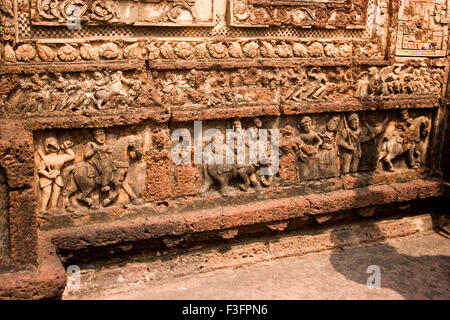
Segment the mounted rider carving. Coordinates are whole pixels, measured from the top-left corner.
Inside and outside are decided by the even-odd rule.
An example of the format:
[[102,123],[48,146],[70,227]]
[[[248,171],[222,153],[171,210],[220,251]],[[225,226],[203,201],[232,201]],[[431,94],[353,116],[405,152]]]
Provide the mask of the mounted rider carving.
[[86,149],[84,153],[84,157],[91,166],[88,172],[88,177],[95,177],[97,184],[101,185],[101,192],[107,192],[111,190],[108,184],[112,179],[113,169],[113,162],[111,158],[113,147],[109,146],[105,144],[106,139],[104,129],[95,129],[93,133],[93,141],[91,141],[87,144]]
[[415,118],[410,118],[407,110],[401,110],[401,120],[394,123],[389,126],[386,132],[378,161],[381,161],[386,166],[388,171],[394,171],[394,167],[392,160],[405,153],[406,155],[407,164],[413,169],[419,169],[422,163],[423,157],[425,153],[427,137],[428,137],[431,123],[430,119],[426,116],[422,116]]

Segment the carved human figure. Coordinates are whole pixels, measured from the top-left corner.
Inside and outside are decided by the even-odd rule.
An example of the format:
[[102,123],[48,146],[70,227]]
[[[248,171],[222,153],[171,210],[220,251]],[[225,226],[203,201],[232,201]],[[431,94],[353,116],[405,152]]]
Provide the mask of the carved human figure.
[[[38,167],[39,181],[39,185],[41,189],[41,210],[45,212],[47,208],[51,209],[55,209],[57,206],[61,190],[64,184],[61,175],[61,170],[66,163],[74,160],[75,155],[71,148],[72,144],[71,140],[63,141],[60,146],[56,137],[51,136],[44,139],[43,146],[44,150],[40,149],[38,152],[41,158],[41,161]],[[58,152],[62,149],[64,153]]]
[[362,98],[366,98],[370,96],[370,80],[368,72],[362,72],[360,75],[360,79],[357,84],[357,92],[358,96]]
[[393,70],[391,76],[391,80],[388,84],[388,89],[390,94],[400,94],[404,93],[405,89],[404,86],[405,80],[405,76],[403,71],[402,70],[402,66],[396,66]]
[[383,87],[381,78],[377,67],[370,67],[368,71],[369,87],[369,91],[368,89],[370,95],[374,96],[380,95],[382,92],[382,87]]
[[77,82],[71,85],[71,88],[67,88],[75,91],[67,103],[66,109],[76,110],[81,109],[87,109],[93,101],[92,84],[85,73],[81,73],[79,78]]
[[[47,106],[50,96],[50,92],[49,88],[48,77],[45,75],[40,78],[38,74],[34,74],[29,80],[24,80],[20,81],[19,87],[15,94],[9,99],[9,103],[14,106],[17,105],[23,105],[22,110],[17,110],[20,112],[36,112],[48,109]],[[31,89],[31,92],[27,91]]]
[[112,161],[110,155],[112,152],[112,147],[105,144],[106,140],[105,133],[103,129],[95,129],[93,132],[93,141],[88,142],[86,148],[84,152],[84,157],[90,165],[91,164],[94,170],[91,174],[95,175],[99,179],[97,180],[101,187],[101,192],[108,192],[110,188],[107,183],[112,180],[112,175],[113,167]]
[[362,143],[372,140],[384,130],[381,126],[369,130],[367,126],[364,130],[360,127],[358,114],[354,113],[351,113],[348,119],[348,125],[344,115],[344,129],[340,132],[340,136],[338,140],[338,143],[341,162],[341,171],[344,175],[350,172],[354,173],[358,171],[359,163],[362,155],[361,148]]
[[[247,130],[247,134],[251,129],[255,133],[254,137],[258,144],[258,152],[261,152],[260,149],[264,148],[264,144],[261,140],[261,137],[258,130],[262,129],[263,124],[261,119],[258,117],[254,117],[252,123]],[[264,166],[269,168],[271,164],[269,163],[262,163],[260,158],[257,164],[251,164],[251,172],[250,181],[258,181],[257,171],[259,167]],[[273,179],[273,175],[262,175],[260,178],[261,184],[266,187],[271,186]],[[264,154],[265,159],[268,159],[270,155],[270,146],[266,145],[267,148]],[[252,182],[253,185],[258,185],[256,182]],[[270,140],[270,135],[266,138]],[[259,155],[254,155],[257,156]]]
[[[244,151],[247,158],[245,160],[243,164],[236,163],[236,168],[237,174],[242,180],[243,184],[242,182],[239,186],[243,191],[247,191],[250,185],[257,187],[261,186],[255,174],[256,170],[256,166],[248,164],[249,143],[247,133],[242,127],[242,122],[238,119],[233,120],[233,129],[236,134],[242,134],[244,141],[244,147],[246,149],[241,151]],[[235,144],[234,151],[237,157],[240,150],[237,144],[237,140],[235,140]]]
[[210,75],[210,103],[213,105],[222,104],[233,100],[234,97],[232,89],[230,85],[230,78],[228,74],[222,71],[218,72],[213,70]]
[[326,89],[326,85],[328,81],[327,77],[326,76],[323,72],[319,72],[319,69],[315,68],[313,68],[307,73],[308,77],[309,77],[313,79],[309,85],[309,89],[306,89],[306,94],[305,92],[304,98],[307,100],[315,100],[320,98]]
[[312,129],[312,119],[308,116],[304,116],[300,121],[300,125],[298,125],[300,132],[296,140],[299,148],[297,152],[297,156],[299,161],[298,166],[298,175],[301,180],[310,180],[319,177],[318,166],[318,150],[322,140],[318,134]]
[[130,81],[130,88],[128,92],[129,101],[130,103],[136,100],[139,96],[141,91],[142,85],[142,81],[135,79]]
[[[63,207],[72,210],[74,205],[73,200],[77,200],[85,203],[91,208],[97,208],[99,207],[95,197],[91,197],[92,193],[99,189],[98,198],[103,206],[109,206],[118,196],[120,191],[124,190],[132,203],[137,204],[141,203],[139,196],[131,186],[127,183],[128,172],[132,166],[135,173],[143,153],[143,138],[137,135],[127,135],[116,140],[113,146],[109,146],[105,144],[105,134],[103,129],[96,129],[93,133],[93,140],[86,145],[84,150],[84,155],[85,159],[70,166],[65,169],[63,179],[66,183],[62,193]],[[76,198],[71,197],[77,192]]]
[[295,70],[290,68],[287,72],[283,71],[281,74],[281,78],[282,80],[281,85],[283,88],[283,92],[281,93],[283,100],[292,100],[298,102],[302,100],[304,93],[309,87],[305,86],[308,82],[308,77],[304,68],[297,68]]
[[[420,121],[419,122],[418,136],[415,140],[415,142],[412,147],[412,155],[410,164],[413,169],[419,169],[422,165],[423,158],[425,154],[426,150],[426,140],[429,134],[429,123],[425,117],[420,117],[416,119]],[[419,120],[421,118],[423,119],[423,121]]]
[[320,177],[326,178],[338,176],[339,175],[338,156],[338,148],[336,138],[336,134],[340,121],[338,116],[334,116],[327,122],[326,126],[321,127],[318,132],[318,133],[322,140],[322,143],[319,148],[319,167]]
[[394,167],[392,161],[394,159],[402,154],[406,154],[408,164],[414,169],[418,169],[421,164],[421,159],[425,149],[425,141],[428,135],[430,120],[424,116],[418,117],[414,119],[410,117],[407,110],[402,110],[400,114],[400,121],[396,122],[394,127],[385,134],[380,154],[378,161],[382,161],[387,166],[387,170],[394,171]]
[[[200,194],[204,194],[209,191],[209,190],[215,181],[219,184],[219,190],[221,194],[226,195],[230,194],[229,189],[230,189],[229,182],[233,179],[239,179],[240,181],[239,188],[244,191],[247,191],[251,185],[258,187],[260,185],[253,169],[252,169],[246,158],[243,163],[237,163],[237,157],[243,146],[238,144],[238,139],[235,139],[232,147],[227,144],[221,144],[221,149],[216,151],[224,155],[228,152],[234,152],[235,159],[236,163],[231,164],[225,163],[221,164],[213,163],[209,164],[205,162],[203,166],[203,182],[200,190]],[[242,126],[240,119],[235,119],[232,126],[234,134],[242,136],[245,150],[245,154],[248,155],[248,141],[246,141],[246,133]]]

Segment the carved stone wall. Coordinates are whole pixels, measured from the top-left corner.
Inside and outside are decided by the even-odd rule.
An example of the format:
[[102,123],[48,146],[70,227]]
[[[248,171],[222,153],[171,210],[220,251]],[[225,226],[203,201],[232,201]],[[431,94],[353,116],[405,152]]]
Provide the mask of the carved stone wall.
[[[209,211],[251,205],[270,206],[278,222],[301,216],[319,224],[329,220],[333,213],[360,207],[357,200],[346,202],[333,198],[328,211],[314,205],[335,194],[346,194],[361,189],[375,192],[374,202],[382,204],[439,196],[439,191],[424,192],[419,181],[440,175],[445,161],[441,161],[447,106],[450,0],[306,0],[302,1],[218,0],[65,1],[53,0],[0,0],[0,146],[1,156],[0,195],[5,193],[5,201],[0,197],[0,256],[9,250],[2,249],[2,243],[8,243],[12,261],[20,268],[38,266],[37,233],[63,234],[77,228],[67,246],[75,249],[150,239],[140,221],[155,221],[154,233],[175,235],[194,234],[200,230],[223,231],[227,222],[201,223],[216,216]],[[190,136],[206,136],[211,128],[225,136],[227,130],[247,133],[254,129],[269,129],[268,141],[279,131],[277,148],[279,159],[278,170],[268,175],[262,175],[260,169],[270,169],[276,164],[259,162],[251,165],[215,165],[196,162],[198,145],[190,144],[184,164],[174,164],[172,153],[178,141],[173,139],[174,132],[181,130]],[[102,240],[102,228],[120,229],[130,221],[135,221],[132,237]],[[275,222],[259,216],[242,217],[230,224],[235,228]],[[416,191],[402,194],[401,184],[407,184]],[[89,245],[73,238],[90,234]],[[194,220],[193,225],[178,224],[178,216],[184,222]],[[295,210],[284,203],[294,199]],[[212,142],[205,139],[201,148]],[[91,227],[100,230],[93,236]]]
[[8,217],[9,209],[8,196],[8,192],[6,184],[6,176],[4,170],[0,167],[0,257],[1,261],[9,261],[9,238]]

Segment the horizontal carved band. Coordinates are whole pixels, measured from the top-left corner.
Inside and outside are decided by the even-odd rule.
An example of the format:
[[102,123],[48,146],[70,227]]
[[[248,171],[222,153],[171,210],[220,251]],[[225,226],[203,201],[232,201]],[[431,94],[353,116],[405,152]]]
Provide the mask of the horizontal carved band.
[[[255,117],[225,121],[219,124],[206,121],[198,128],[192,122],[176,125],[147,122],[134,126],[88,129],[37,131],[34,136],[36,165],[40,192],[40,206],[42,214],[70,213],[74,211],[86,213],[100,209],[106,214],[132,204],[137,208],[145,203],[152,204],[162,201],[175,201],[179,197],[191,197],[197,201],[204,201],[219,204],[227,199],[222,197],[239,197],[239,201],[247,201],[257,192],[262,199],[271,197],[279,192],[290,194],[307,194],[340,188],[344,182],[354,186],[375,183],[383,171],[393,171],[391,179],[405,178],[407,174],[418,177],[427,172],[430,161],[430,149],[433,129],[432,124],[433,110],[402,110],[401,112],[388,114],[383,112],[345,113],[324,115]],[[270,162],[266,163],[260,159],[254,163],[206,163],[206,146],[211,143],[205,136],[200,151],[189,142],[186,151],[187,163],[175,163],[173,149],[180,140],[172,138],[179,127],[185,130],[190,136],[205,135],[207,130],[214,127],[223,135],[228,129],[245,134],[251,130],[270,129],[270,138],[258,135],[259,139],[270,139]],[[349,174],[361,174],[360,178],[342,176]],[[200,163],[192,163],[199,156],[205,159]],[[415,169],[408,173],[398,174],[406,168]],[[271,169],[267,175],[262,173],[262,168]]]
[[247,0],[230,0],[230,5],[231,25],[241,27],[253,27],[257,26],[262,27],[291,25],[301,27],[340,27],[344,28],[359,27],[365,27],[367,15],[367,9],[369,1],[363,0],[321,1],[285,1],[277,0],[269,1]]
[[128,108],[149,109],[159,107],[184,111],[210,109],[227,107],[231,108],[257,106],[261,108],[282,105],[292,112],[296,107],[310,103],[353,103],[384,99],[395,99],[438,98],[443,90],[444,78],[444,69],[422,65],[405,65],[399,64],[386,67],[306,67],[284,68],[243,68],[220,71],[199,70],[157,71],[144,70],[120,71],[102,71],[79,73],[58,73],[36,74],[29,76],[17,75],[0,77],[0,113],[13,117],[44,116],[58,116],[74,114],[102,114],[105,110],[115,113],[125,112]]
[[356,58],[382,58],[381,45],[368,41],[293,41],[277,39],[257,40],[226,40],[222,41],[201,39],[203,40],[169,41],[138,41],[130,43],[122,42],[56,43],[34,43],[20,44],[14,47],[8,44],[4,46],[2,60],[6,63],[20,62],[24,63],[39,62],[72,62],[83,61],[92,62],[97,61],[138,60],[165,61],[169,62],[182,61],[197,61],[218,60],[223,61],[234,60],[252,61],[256,59],[281,59],[286,60],[308,58],[339,58],[343,59]]
[[[113,244],[135,241],[160,238],[166,236],[181,235],[187,233],[212,231],[217,229],[236,228],[257,223],[260,224],[299,218],[310,215],[313,210],[308,196],[297,196],[289,198],[261,201],[257,204],[235,205],[225,209],[221,208],[185,212],[181,214],[177,213],[167,215],[163,217],[156,215],[125,221],[112,221],[108,223],[86,227],[75,227],[63,229],[54,233],[53,242],[60,250],[73,251]],[[329,199],[338,198],[342,201],[332,201],[336,206],[331,209],[335,211],[353,209],[367,205],[382,205],[390,202],[401,202],[443,196],[442,185],[439,181],[421,180],[415,180],[410,182],[376,186],[351,190],[336,191],[319,195],[313,197],[313,204],[325,203],[329,205]],[[364,195],[364,202],[354,202],[357,195],[359,200]],[[326,204],[323,209],[329,208]]]

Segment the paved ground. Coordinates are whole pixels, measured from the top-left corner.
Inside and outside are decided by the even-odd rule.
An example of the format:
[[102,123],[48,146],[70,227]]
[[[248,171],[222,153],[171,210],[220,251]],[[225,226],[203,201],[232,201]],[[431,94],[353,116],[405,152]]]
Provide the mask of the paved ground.
[[[389,241],[374,247],[354,248],[307,256],[283,259],[235,269],[223,270],[187,277],[147,283],[84,293],[81,298],[90,299],[450,299],[450,240],[434,233],[429,235],[413,236]],[[367,284],[368,275],[367,268],[372,265],[379,265],[381,273],[381,289],[368,289]]]

